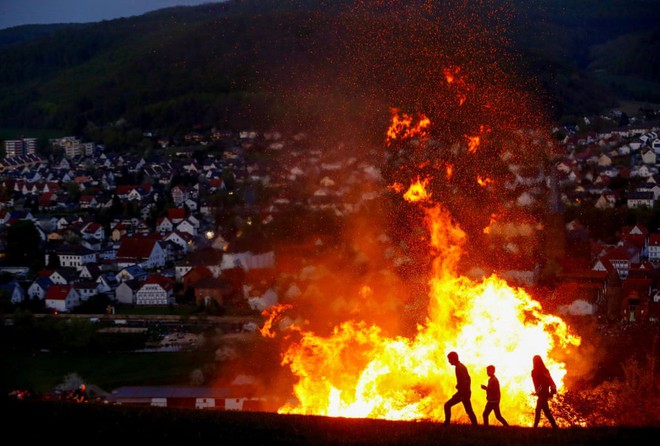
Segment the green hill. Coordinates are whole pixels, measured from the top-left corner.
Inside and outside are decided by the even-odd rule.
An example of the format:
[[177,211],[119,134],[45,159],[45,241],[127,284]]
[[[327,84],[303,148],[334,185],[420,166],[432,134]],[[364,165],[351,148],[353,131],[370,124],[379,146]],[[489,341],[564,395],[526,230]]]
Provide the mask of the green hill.
[[[56,128],[80,134],[91,122],[98,126],[123,119],[140,128],[176,134],[197,126],[262,127],[292,122],[297,127],[323,125],[327,128],[348,123],[369,129],[371,116],[391,106],[425,103],[435,94],[443,65],[462,64],[485,83],[504,73],[514,73],[550,107],[555,119],[565,115],[591,113],[615,104],[618,96],[641,100],[655,100],[660,74],[641,54],[653,54],[660,13],[649,0],[551,1],[524,2],[520,0],[472,2],[453,0],[430,6],[428,2],[380,2],[375,6],[348,0],[329,2],[318,0],[233,0],[223,3],[165,9],[137,17],[87,24],[28,26],[0,30],[0,128]],[[645,80],[647,89],[616,89],[617,84],[603,77],[603,73]],[[601,77],[593,76],[592,67]]]

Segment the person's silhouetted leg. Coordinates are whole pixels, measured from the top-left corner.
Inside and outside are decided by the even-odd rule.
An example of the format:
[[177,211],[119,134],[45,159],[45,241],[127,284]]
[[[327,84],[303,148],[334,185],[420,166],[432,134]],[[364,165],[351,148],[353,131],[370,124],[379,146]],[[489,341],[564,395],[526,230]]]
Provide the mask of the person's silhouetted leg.
[[550,423],[553,428],[557,428],[558,427],[554,418],[554,417],[549,409],[549,406],[548,408],[544,408],[544,413],[546,417]]
[[539,421],[540,423],[541,408],[537,405],[536,409],[535,410],[534,424],[533,426],[534,428],[538,427]]
[[487,403],[484,410],[483,415],[482,413],[483,423],[486,427],[487,426],[489,425],[488,418],[491,411],[490,403]]
[[463,400],[463,404],[466,412],[473,426],[478,424],[476,416],[472,407],[472,405],[470,400],[469,398]]
[[445,403],[444,408],[445,418],[444,425],[449,425],[451,421],[451,409],[454,404],[453,402],[454,398],[453,397]]
[[498,406],[497,405],[494,409],[494,413],[497,420],[504,426],[508,426],[508,423],[501,414],[501,412]]

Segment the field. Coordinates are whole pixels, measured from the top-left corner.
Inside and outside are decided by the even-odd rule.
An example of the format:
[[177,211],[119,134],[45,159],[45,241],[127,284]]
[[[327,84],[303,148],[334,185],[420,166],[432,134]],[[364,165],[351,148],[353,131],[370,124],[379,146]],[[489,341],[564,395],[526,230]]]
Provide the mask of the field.
[[546,428],[537,429],[516,427],[453,425],[445,428],[441,423],[421,422],[407,422],[284,415],[254,412],[201,411],[192,409],[134,408],[107,405],[5,400],[5,426],[12,426],[14,432],[20,432],[20,442],[42,441],[95,442],[107,443],[119,441],[134,444],[143,441],[153,444],[214,444],[289,445],[460,445],[498,445],[521,446],[556,445],[635,445],[656,444],[660,428],[577,428],[553,430]]

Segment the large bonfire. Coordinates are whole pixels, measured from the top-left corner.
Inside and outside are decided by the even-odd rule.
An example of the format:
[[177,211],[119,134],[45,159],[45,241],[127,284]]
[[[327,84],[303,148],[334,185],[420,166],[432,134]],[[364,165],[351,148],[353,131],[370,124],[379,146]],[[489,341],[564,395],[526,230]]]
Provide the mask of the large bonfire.
[[[296,401],[279,408],[281,413],[408,420],[444,420],[443,404],[455,391],[454,369],[447,363],[446,354],[454,349],[471,371],[473,382],[473,400],[484,400],[478,384],[487,380],[485,369],[488,364],[496,365],[503,392],[502,411],[511,424],[528,425],[532,416],[534,399],[530,375],[532,357],[538,353],[544,358],[561,391],[567,370],[561,353],[580,344],[580,340],[559,317],[544,312],[542,306],[521,288],[512,287],[496,275],[475,280],[458,273],[458,266],[467,236],[440,203],[434,201],[432,192],[427,189],[429,178],[414,178],[407,187],[398,183],[390,185],[411,205],[422,207],[433,259],[430,275],[428,315],[413,337],[387,337],[378,325],[358,320],[349,320],[336,326],[329,336],[320,335],[294,323],[286,326],[287,334],[296,333],[296,339],[282,355],[282,364],[289,367],[298,380],[294,387]],[[422,136],[429,120],[424,117],[416,121],[410,115],[402,115],[395,111],[387,140]],[[275,336],[274,326],[291,307],[284,305],[265,311],[268,320],[261,332],[266,336]],[[466,138],[465,151],[475,152],[478,138]],[[361,293],[370,294],[370,289],[362,289]],[[459,420],[467,422],[463,413]],[[439,175],[451,175],[447,170]]]
[[[525,95],[504,72],[494,52],[478,45],[481,33],[484,41],[492,40],[490,28],[473,27],[459,16],[432,23],[424,14],[436,7],[427,1],[408,23],[421,32],[450,22],[466,36],[453,59],[473,61],[468,68],[453,63],[440,68],[443,58],[434,59],[432,48],[421,47],[414,55],[429,65],[425,70],[412,55],[403,66],[393,58],[392,71],[396,66],[408,74],[406,83],[427,75],[426,88],[412,89],[417,98],[407,102],[427,103],[428,114],[392,109],[384,146],[390,157],[386,175],[389,190],[424,227],[425,236],[416,239],[430,255],[425,277],[428,303],[412,334],[401,335],[373,317],[363,317],[366,313],[346,311],[343,318],[329,330],[318,330],[294,316],[295,306],[288,302],[265,310],[266,322],[260,331],[265,337],[282,339],[281,364],[294,375],[293,398],[278,408],[280,413],[404,420],[444,421],[443,404],[455,391],[455,374],[446,357],[448,352],[456,350],[472,375],[472,401],[478,413],[486,397],[479,385],[487,383],[486,366],[495,364],[502,391],[501,411],[511,425],[531,425],[535,399],[530,375],[533,355],[541,355],[562,392],[567,371],[566,356],[581,342],[562,319],[548,312],[525,289],[513,286],[495,273],[469,276],[461,266],[466,257],[469,234],[490,232],[500,215],[514,215],[512,208],[495,202],[506,195],[505,182],[518,174],[507,167],[527,160],[531,166],[542,164],[537,153],[547,150],[547,140],[525,127],[531,120]],[[353,49],[366,66],[370,56],[387,47],[381,40],[401,44],[390,52],[396,55],[410,51],[404,36],[390,36],[384,30]],[[356,301],[385,302],[382,293],[393,291],[366,281],[357,288]],[[336,82],[349,89],[362,78],[346,74]],[[371,60],[366,76],[391,69]],[[334,287],[318,291],[320,295],[333,295],[342,284],[339,274]],[[469,422],[460,405],[454,409],[457,422]],[[462,53],[475,52],[470,59]]]

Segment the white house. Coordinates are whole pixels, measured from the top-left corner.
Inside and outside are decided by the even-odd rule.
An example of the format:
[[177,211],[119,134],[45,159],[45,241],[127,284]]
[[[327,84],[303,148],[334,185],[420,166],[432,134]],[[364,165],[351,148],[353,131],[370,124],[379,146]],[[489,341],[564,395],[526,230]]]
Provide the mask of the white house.
[[617,246],[602,256],[599,260],[608,261],[616,270],[620,278],[624,280],[628,277],[631,265],[640,262],[640,248],[630,243],[624,243]]
[[221,269],[224,270],[226,269],[241,268],[245,270],[264,269],[274,268],[275,261],[274,252],[271,251],[266,253],[254,254],[248,251],[247,252],[235,253],[224,253],[222,258]]
[[656,263],[660,262],[660,233],[649,233],[648,257],[649,261]]
[[624,144],[617,149],[618,154],[622,156],[629,155],[631,152],[631,148],[628,144]]
[[656,154],[653,150],[649,149],[643,149],[641,154],[642,158],[642,162],[645,164],[655,165],[656,163]]
[[21,302],[25,299],[26,293],[25,291],[17,281],[13,280],[9,282],[0,285],[0,293],[6,293],[10,298],[12,304],[16,304]]
[[190,198],[189,198],[184,201],[183,205],[191,212],[197,212],[199,206],[198,205],[197,201],[194,200]]
[[47,276],[54,284],[65,285],[69,284],[78,279],[79,277],[75,268],[69,267],[63,267],[49,272],[51,273]]
[[156,227],[156,229],[160,234],[170,232],[173,230],[174,226],[171,220],[170,219],[166,217],[161,217],[163,218],[158,219]]
[[103,226],[97,223],[87,223],[83,228],[81,232],[83,238],[88,239],[101,240],[105,240],[105,232]]
[[634,167],[631,171],[631,176],[636,177],[647,178],[647,179],[652,177],[657,169],[651,167],[651,166],[643,164],[643,165],[638,166]]
[[652,192],[655,200],[657,201],[660,196],[660,186],[654,183],[647,183],[637,189],[639,190],[637,191],[644,192]]
[[173,303],[173,297],[174,281],[159,274],[152,274],[137,291],[135,297],[135,301],[136,305],[168,305]]
[[182,248],[185,253],[191,252],[194,239],[192,235],[188,233],[184,232],[177,231],[173,231],[165,236],[163,240],[168,241],[174,243]]
[[115,284],[116,284],[115,279],[113,273],[108,272],[98,276],[95,280],[97,287],[99,293],[107,293],[111,292]]
[[68,312],[80,304],[79,296],[71,285],[53,285],[48,290],[45,296],[45,305],[46,307],[58,312]]
[[185,219],[175,226],[177,231],[190,234],[192,236],[196,236],[197,234],[197,230],[194,225],[189,219]]
[[132,305],[136,303],[136,291],[140,288],[141,282],[137,280],[128,280],[120,283],[115,290],[115,297],[116,301],[123,304],[127,304]]
[[654,192],[646,192],[632,191],[627,194],[626,200],[628,208],[635,208],[646,207],[650,209],[654,208],[655,201]]
[[167,386],[157,386],[129,387],[116,388],[108,398],[113,404],[130,406],[132,405],[162,407],[189,407],[199,409],[214,409],[234,411],[251,411],[262,410],[264,399],[253,396],[255,390],[245,391],[245,395],[227,388],[217,387],[205,387],[193,386],[189,387]]
[[612,161],[611,157],[604,153],[603,152],[598,159],[598,163],[597,164],[602,167],[607,167],[612,165]]
[[[84,264],[96,262],[96,253],[93,251],[81,245],[67,245],[59,248],[53,255],[57,255],[59,258],[60,266],[65,267],[74,267],[72,268],[80,269]],[[45,253],[45,261],[48,265],[51,253]]]
[[594,206],[600,209],[611,209],[615,207],[616,203],[616,195],[610,192],[601,193]]
[[142,195],[138,190],[134,188],[128,193],[127,198],[130,201],[141,201],[143,197],[142,196]]
[[53,284],[50,278],[46,277],[37,278],[28,288],[27,294],[31,300],[37,298],[41,300],[45,297],[47,291]]
[[651,146],[654,151],[656,154],[660,154],[660,138],[656,138],[651,142]]
[[187,218],[187,219],[193,226],[198,231],[201,225],[201,224],[198,218],[197,218],[193,215],[189,215]]
[[166,254],[159,240],[153,238],[141,237],[126,237],[121,240],[119,248],[116,255],[116,263],[121,268],[135,264],[139,265],[145,269],[157,268],[165,266],[166,260]]
[[81,267],[79,273],[79,277],[82,279],[94,280],[101,274],[101,270],[98,264],[92,263],[87,263]]
[[81,301],[87,301],[90,297],[95,295],[99,293],[98,284],[94,281],[79,281],[81,282],[76,282],[72,284],[72,286],[78,295]]

